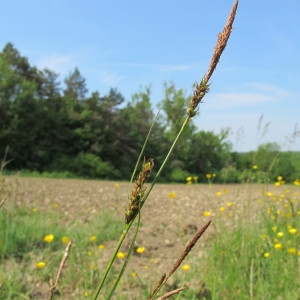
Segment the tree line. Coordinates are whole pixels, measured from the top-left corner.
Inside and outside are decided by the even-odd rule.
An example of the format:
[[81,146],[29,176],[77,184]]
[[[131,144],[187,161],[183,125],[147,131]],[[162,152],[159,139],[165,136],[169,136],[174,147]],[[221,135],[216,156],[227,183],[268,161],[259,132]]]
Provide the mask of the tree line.
[[[12,43],[7,43],[0,53],[0,153],[8,163],[5,168],[12,171],[25,170],[43,172],[66,172],[79,177],[109,179],[128,179],[131,173],[155,115],[151,100],[151,87],[146,87],[132,95],[131,99],[126,99],[116,88],[112,88],[105,94],[95,91],[89,94],[87,88],[85,79],[77,67],[65,78],[63,84],[59,80],[59,75],[48,68],[41,70],[30,64],[27,57],[22,56]],[[206,180],[206,174],[211,173],[220,174],[218,181],[226,175],[230,181],[241,181],[240,177],[235,175],[250,167],[253,162],[253,153],[244,154],[234,153],[228,139],[229,129],[221,129],[219,133],[198,130],[194,124],[190,122],[162,175],[162,181],[184,182],[186,176],[197,175],[200,181]],[[164,95],[158,106],[161,112],[156,122],[144,156],[154,158],[157,165],[161,163],[166,154],[186,115],[185,110],[190,99],[182,89],[177,89],[173,83],[165,83],[164,88]],[[298,171],[286,162],[292,160],[290,156],[284,163],[291,179]],[[268,149],[266,153],[280,152],[280,149]],[[2,159],[2,167],[6,163]]]

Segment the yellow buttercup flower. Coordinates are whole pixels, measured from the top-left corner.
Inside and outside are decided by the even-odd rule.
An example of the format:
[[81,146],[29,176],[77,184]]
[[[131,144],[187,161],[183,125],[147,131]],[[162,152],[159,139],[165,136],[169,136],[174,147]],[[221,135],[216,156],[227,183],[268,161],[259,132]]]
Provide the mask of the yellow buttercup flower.
[[171,200],[172,199],[176,197],[176,193],[174,192],[170,192],[169,194],[168,192],[168,196]]
[[253,164],[252,169],[257,170],[259,168],[258,165],[254,165]]
[[117,254],[117,258],[122,259],[124,259],[126,255],[124,252],[119,251]]
[[270,257],[270,253],[266,252],[265,254],[264,252],[264,258],[269,258]]
[[39,269],[43,269],[46,265],[46,263],[42,261],[36,263],[36,267]]
[[275,245],[274,243],[274,248],[277,249],[282,249],[283,247],[284,246],[280,243],[276,243]]
[[284,236],[284,233],[283,232],[279,232],[276,234],[278,238],[280,238]]
[[90,241],[94,241],[98,238],[95,236],[90,236],[89,240],[90,238]]
[[54,239],[54,235],[53,234],[49,234],[45,236],[43,240],[48,243],[51,243]]
[[190,269],[190,265],[189,264],[186,264],[182,265],[181,269],[184,271],[188,271]]
[[208,174],[210,173],[206,174],[206,178],[208,179],[212,178],[212,174]]
[[207,217],[211,216],[212,213],[210,211],[206,211],[202,214]]
[[145,247],[139,247],[136,249],[136,253],[141,254],[145,252]]
[[288,230],[290,234],[295,235],[297,233],[297,229],[295,228],[289,228],[289,230]]
[[290,248],[287,250],[289,254],[296,254],[297,253],[296,248],[292,247],[293,248]]
[[105,245],[102,244],[97,247],[101,250],[104,250],[105,249]]
[[63,236],[61,239],[61,242],[64,244],[68,244],[70,240],[71,239],[67,236]]

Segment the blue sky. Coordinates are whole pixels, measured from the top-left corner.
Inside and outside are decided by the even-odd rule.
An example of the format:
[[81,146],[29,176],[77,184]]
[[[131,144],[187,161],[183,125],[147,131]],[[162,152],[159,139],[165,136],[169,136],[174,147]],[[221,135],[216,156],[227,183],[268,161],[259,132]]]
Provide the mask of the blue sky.
[[[171,0],[133,1],[112,0],[108,1],[84,0],[12,0],[1,1],[0,20],[1,33],[0,44],[1,50],[7,42],[12,42],[22,55],[28,57],[31,64],[41,68],[48,68],[60,74],[62,80],[77,66],[86,79],[89,92],[98,91],[103,95],[112,87],[116,87],[129,100],[132,94],[151,84],[153,106],[163,98],[163,83],[173,81],[177,87],[185,90],[187,96],[192,94],[194,81],[199,81],[207,69],[218,34],[222,29],[234,0],[201,0],[182,1]],[[267,142],[278,142],[284,150],[300,150],[300,138],[290,142],[295,126],[300,130],[300,0],[240,0],[233,32],[217,68],[211,79],[211,89],[194,120],[199,129],[218,133],[221,128],[231,127],[231,139],[235,150],[242,151],[254,150],[259,144]],[[266,133],[258,129],[259,120],[262,115],[262,126],[270,122]]]

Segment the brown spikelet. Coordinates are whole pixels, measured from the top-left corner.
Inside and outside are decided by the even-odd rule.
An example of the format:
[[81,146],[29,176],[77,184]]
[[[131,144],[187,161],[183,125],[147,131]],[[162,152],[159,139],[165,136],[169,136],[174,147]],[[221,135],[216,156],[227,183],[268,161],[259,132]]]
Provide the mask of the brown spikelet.
[[210,221],[205,225],[197,232],[193,238],[188,244],[175,264],[169,273],[168,277],[169,277],[175,272],[186,257],[195,245],[199,239],[210,225],[211,221]]
[[158,300],[163,300],[169,298],[174,295],[179,293],[181,291],[185,289],[186,289],[186,287],[183,287],[179,288],[169,292],[162,296],[157,299]]
[[211,61],[207,72],[205,76],[205,80],[208,82],[216,67],[218,63],[222,53],[226,46],[229,38],[232,31],[232,27],[235,17],[238,5],[238,0],[236,0],[232,8],[227,21],[222,32],[218,34],[218,38],[217,41]]
[[238,0],[236,0],[233,5],[226,23],[224,27],[222,32],[219,33],[217,41],[207,72],[200,82],[200,83],[195,85],[195,89],[188,109],[187,110],[187,114],[192,118],[196,113],[196,109],[198,105],[202,100],[202,99],[209,90],[209,86],[208,82],[212,75],[218,63],[224,49],[225,49],[228,40],[232,31],[232,27],[235,17],[238,5]]
[[142,199],[144,195],[146,190],[144,186],[144,184],[149,177],[154,166],[154,161],[151,157],[147,162],[144,161],[141,172],[138,175],[135,181],[135,183],[130,197],[128,210],[125,213],[125,218],[126,224],[130,223],[135,217],[137,214],[139,210],[140,206],[140,202]]
[[152,298],[157,292],[160,288],[164,282],[166,278],[166,274],[164,273],[155,287],[152,291],[148,298],[148,299],[152,299]]

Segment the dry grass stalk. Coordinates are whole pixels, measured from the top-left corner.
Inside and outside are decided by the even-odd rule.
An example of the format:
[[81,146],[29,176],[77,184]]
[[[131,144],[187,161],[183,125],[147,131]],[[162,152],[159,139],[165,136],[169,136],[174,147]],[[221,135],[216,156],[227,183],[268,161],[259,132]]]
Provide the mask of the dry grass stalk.
[[[199,239],[210,225],[211,221],[210,221],[205,225],[195,234],[193,238],[188,244],[177,261],[172,268],[168,275],[164,274],[163,275],[155,288],[151,293],[148,299],[152,299],[152,298],[161,288],[167,281],[178,268],[189,253],[195,245]],[[161,299],[167,299],[165,298],[158,298]],[[185,288],[182,288],[179,292]]]
[[138,213],[140,206],[140,201],[142,200],[146,190],[144,187],[144,184],[149,177],[154,166],[154,160],[150,158],[147,162],[144,161],[141,172],[138,175],[135,181],[134,187],[129,201],[129,207],[127,211],[125,213],[126,224],[130,223]]
[[163,300],[168,298],[174,295],[179,293],[181,291],[185,289],[187,287],[183,287],[179,288],[170,292],[169,292],[162,296],[157,299],[158,300]]
[[60,263],[60,265],[57,272],[56,277],[54,283],[52,279],[50,280],[49,295],[48,299],[51,300],[56,289],[58,285],[59,280],[61,276],[67,260],[68,256],[69,256],[72,244],[72,241],[70,241],[67,245],[62,259]]
[[153,290],[151,294],[149,295],[148,299],[152,299],[153,295],[155,295],[160,288],[164,282],[166,278],[166,274],[164,273],[156,286]]
[[222,32],[218,34],[218,38],[207,72],[199,84],[196,84],[195,91],[190,103],[190,106],[187,112],[190,117],[192,117],[196,114],[195,110],[202,99],[209,90],[208,82],[212,75],[226,46],[231,33],[233,28],[232,27],[235,17],[238,5],[238,0],[236,0],[233,5],[226,23],[224,27]]
[[195,245],[199,239],[210,225],[211,221],[210,221],[205,225],[197,232],[193,238],[188,244],[175,264],[169,273],[168,278],[175,272],[186,257]]
[[0,204],[0,208],[3,206],[8,197],[8,195],[5,195],[3,199],[1,200]]

